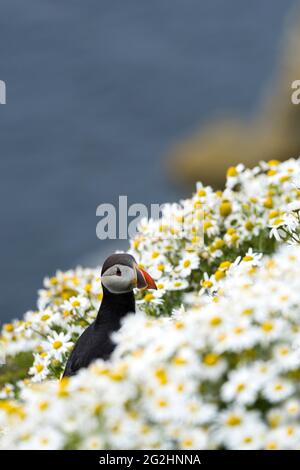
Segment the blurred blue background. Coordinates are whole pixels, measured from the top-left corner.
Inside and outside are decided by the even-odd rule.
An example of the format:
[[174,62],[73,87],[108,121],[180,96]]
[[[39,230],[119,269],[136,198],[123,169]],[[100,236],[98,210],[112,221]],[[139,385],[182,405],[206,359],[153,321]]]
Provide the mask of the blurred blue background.
[[105,253],[125,245],[99,241],[96,237],[96,207],[103,202],[117,203],[119,194],[127,194],[130,202],[163,202],[175,200],[185,192],[171,185],[163,163],[163,156],[172,144],[217,113],[236,111],[251,114],[275,66],[285,17],[295,0],[253,0],[249,2],[237,0],[153,0],[149,2],[145,0],[89,0],[85,2],[77,0],[2,0],[0,20],[0,78],[7,84],[7,104],[0,107],[0,194],[1,208],[0,321],[22,315],[26,309],[34,308],[37,289],[41,286],[44,275],[53,273],[56,268],[67,269],[81,263],[98,265]]

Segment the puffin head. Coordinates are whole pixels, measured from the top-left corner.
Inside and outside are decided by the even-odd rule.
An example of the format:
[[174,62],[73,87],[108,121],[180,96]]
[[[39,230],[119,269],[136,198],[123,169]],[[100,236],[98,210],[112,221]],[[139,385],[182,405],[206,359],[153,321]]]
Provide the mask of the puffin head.
[[146,289],[157,289],[155,282],[149,274],[138,266],[133,256],[123,253],[121,254],[113,254],[106,259],[103,265],[101,273],[101,281],[103,286],[112,294],[122,294],[130,292],[135,288]]

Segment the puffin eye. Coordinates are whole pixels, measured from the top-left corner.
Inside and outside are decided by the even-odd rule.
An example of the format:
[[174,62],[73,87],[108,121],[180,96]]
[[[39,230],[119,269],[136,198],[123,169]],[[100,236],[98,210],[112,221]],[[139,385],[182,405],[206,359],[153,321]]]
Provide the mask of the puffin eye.
[[122,273],[121,272],[120,268],[118,267],[117,266],[116,274],[117,276],[121,276]]

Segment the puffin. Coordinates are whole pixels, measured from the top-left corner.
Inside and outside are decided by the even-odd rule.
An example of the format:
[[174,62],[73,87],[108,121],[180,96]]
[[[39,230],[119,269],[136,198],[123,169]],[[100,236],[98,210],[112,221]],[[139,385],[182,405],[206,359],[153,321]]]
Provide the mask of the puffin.
[[103,298],[96,319],[82,334],[78,339],[67,362],[63,377],[73,376],[82,368],[86,368],[94,361],[98,359],[108,360],[116,346],[111,337],[113,332],[117,331],[121,327],[122,321],[129,313],[135,313],[135,305],[134,288],[145,289],[157,289],[155,282],[151,276],[139,266],[132,255],[125,253],[120,254],[113,254],[106,259],[102,267],[101,274],[101,281],[103,292]]

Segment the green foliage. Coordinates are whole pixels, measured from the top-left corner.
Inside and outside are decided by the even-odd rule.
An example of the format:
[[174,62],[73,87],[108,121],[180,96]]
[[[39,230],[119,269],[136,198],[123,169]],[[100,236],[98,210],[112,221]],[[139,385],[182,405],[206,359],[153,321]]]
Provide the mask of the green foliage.
[[28,374],[28,369],[32,366],[33,360],[33,354],[30,352],[21,352],[12,358],[8,357],[6,364],[0,367],[0,389],[7,383],[15,383],[20,380],[23,380]]

